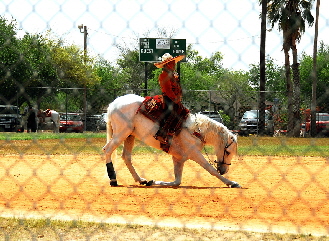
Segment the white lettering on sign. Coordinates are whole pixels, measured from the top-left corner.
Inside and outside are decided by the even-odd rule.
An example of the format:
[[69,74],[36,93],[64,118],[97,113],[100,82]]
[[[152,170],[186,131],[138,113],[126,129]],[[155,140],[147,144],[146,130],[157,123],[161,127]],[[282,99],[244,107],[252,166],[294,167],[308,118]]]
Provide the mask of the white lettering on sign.
[[140,43],[141,47],[145,48],[149,48],[149,42],[147,41],[143,42]]
[[184,53],[184,50],[173,50],[173,53],[182,54]]
[[156,39],[156,49],[170,49],[170,39]]
[[153,53],[153,49],[141,49],[141,53]]

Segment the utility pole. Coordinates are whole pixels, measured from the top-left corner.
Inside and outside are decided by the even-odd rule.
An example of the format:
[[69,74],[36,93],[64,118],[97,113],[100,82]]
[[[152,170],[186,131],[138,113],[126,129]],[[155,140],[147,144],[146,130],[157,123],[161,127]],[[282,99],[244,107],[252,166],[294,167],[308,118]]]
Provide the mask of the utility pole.
[[263,135],[265,134],[265,113],[266,103],[265,105],[266,98],[265,94],[266,86],[266,50],[266,26],[267,4],[267,0],[262,0],[261,3],[262,7],[261,20],[261,29],[260,50],[260,73],[259,94],[259,104],[258,121],[257,126],[258,124],[258,134],[262,136]]
[[[87,55],[87,37],[88,33],[87,30],[87,26],[85,26],[82,24],[78,26],[80,33],[83,33],[84,35],[84,62],[86,65]],[[86,83],[84,83],[84,108],[83,106],[84,112],[84,122],[85,120],[84,127],[84,131],[86,131],[87,121],[87,102]],[[83,28],[83,32],[82,30]]]

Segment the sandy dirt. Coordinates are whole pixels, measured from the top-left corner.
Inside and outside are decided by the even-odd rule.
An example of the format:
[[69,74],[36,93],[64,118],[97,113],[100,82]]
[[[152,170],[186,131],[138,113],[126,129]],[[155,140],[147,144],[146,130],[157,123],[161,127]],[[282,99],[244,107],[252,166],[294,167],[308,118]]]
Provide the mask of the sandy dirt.
[[[85,220],[90,221],[145,224],[184,227],[200,227],[229,230],[243,230],[302,233],[317,235],[329,235],[329,187],[329,162],[325,158],[309,157],[280,157],[240,156],[235,159],[226,177],[241,184],[243,189],[230,189],[191,160],[186,163],[181,186],[177,188],[146,187],[135,183],[120,157],[114,162],[120,187],[110,187],[103,156],[99,155],[22,155],[3,155],[0,162],[0,216],[35,217]],[[170,181],[174,179],[173,167],[170,155],[135,155],[133,161],[136,169],[143,178]]]

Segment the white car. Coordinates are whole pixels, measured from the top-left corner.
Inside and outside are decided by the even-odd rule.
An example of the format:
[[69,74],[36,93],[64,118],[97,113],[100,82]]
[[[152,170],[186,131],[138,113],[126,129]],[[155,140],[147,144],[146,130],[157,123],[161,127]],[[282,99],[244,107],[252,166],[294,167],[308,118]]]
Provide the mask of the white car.
[[[239,125],[239,134],[242,136],[247,136],[250,134],[258,134],[259,122],[259,111],[257,110],[249,110],[251,111],[246,111],[242,117],[240,122]],[[267,109],[265,112],[265,133],[268,135],[273,135],[274,131],[274,129],[273,118],[271,114]]]

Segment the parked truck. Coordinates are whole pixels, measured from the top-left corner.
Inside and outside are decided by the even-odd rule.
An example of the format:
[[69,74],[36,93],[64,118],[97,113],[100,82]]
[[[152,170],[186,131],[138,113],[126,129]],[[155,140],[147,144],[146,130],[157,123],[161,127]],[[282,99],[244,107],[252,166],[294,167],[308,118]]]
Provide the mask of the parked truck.
[[0,105],[0,131],[5,132],[3,131],[10,132],[24,132],[24,127],[23,120],[18,107],[13,105]]

